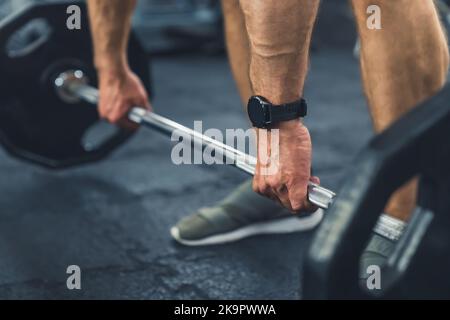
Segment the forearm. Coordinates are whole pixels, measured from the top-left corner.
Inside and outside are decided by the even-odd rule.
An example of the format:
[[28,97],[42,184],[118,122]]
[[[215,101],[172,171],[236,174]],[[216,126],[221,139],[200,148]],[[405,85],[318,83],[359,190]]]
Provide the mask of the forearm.
[[127,48],[131,25],[131,18],[136,4],[136,0],[88,0],[89,14],[93,40],[95,66],[99,72],[119,72],[128,68],[127,53]]
[[264,96],[274,104],[290,102],[298,99],[303,93],[303,88],[307,73],[311,36],[320,0],[285,0],[281,1],[273,0],[241,0],[241,6],[244,12],[246,25],[249,36],[251,55],[250,76],[254,94]]
[[247,33],[243,14],[239,4],[239,0],[222,0],[222,9],[224,17],[225,32],[226,42],[229,60],[233,75],[236,83],[244,106],[247,106],[248,99],[253,95],[249,75],[250,51]]

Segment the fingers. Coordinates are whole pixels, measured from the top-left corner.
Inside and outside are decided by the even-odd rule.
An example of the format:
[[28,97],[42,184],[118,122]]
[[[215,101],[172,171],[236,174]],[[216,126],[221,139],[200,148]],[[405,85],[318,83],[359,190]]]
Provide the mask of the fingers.
[[[253,183],[253,190],[258,193],[275,201],[280,203],[284,207],[291,212],[295,214],[300,213],[309,213],[317,211],[318,207],[308,201],[308,183],[299,184],[289,187],[284,184],[279,188],[280,182],[270,178],[262,176],[257,168],[257,173],[254,178]],[[315,184],[320,185],[320,180],[318,177],[314,176],[310,177],[310,181]]]
[[122,128],[129,131],[135,131],[139,129],[140,125],[133,121],[129,120],[129,113],[132,108],[136,107],[143,108],[149,111],[152,111],[152,107],[147,97],[146,91],[142,92],[140,97],[133,101],[125,104],[121,107],[116,109],[120,110],[124,110],[124,113],[117,115],[119,119],[115,122],[111,122],[116,124]]
[[288,188],[283,184],[282,184],[273,177],[268,177],[260,173],[259,167],[257,167],[255,176],[253,182],[253,190],[257,193],[279,203],[284,207],[290,211],[294,213],[294,209],[292,205],[291,199]]
[[[139,125],[134,122],[130,121],[128,115],[133,107],[138,105],[127,101],[118,101],[110,102],[107,100],[100,100],[99,107],[99,112],[102,119],[104,119],[110,123],[118,126],[127,130],[134,131],[138,129]],[[144,107],[147,109],[149,107]]]
[[289,192],[289,198],[291,199],[292,211],[294,214],[303,213],[309,213],[317,211],[317,206],[316,206],[310,202],[309,203],[308,194],[308,185],[304,186],[306,187],[301,187],[298,189],[290,189]]
[[278,190],[274,190],[278,199],[278,200],[282,205],[284,207],[291,212],[295,212],[291,201],[287,187],[284,186]]
[[[308,196],[308,191],[309,187],[307,183],[307,185],[303,185],[289,189],[289,198],[291,202],[292,212],[294,213],[307,212],[309,213],[317,211],[318,207],[310,202]],[[310,177],[310,181],[315,184],[320,185],[320,179],[315,176]]]
[[311,176],[310,181],[315,184],[320,185],[320,178],[316,176]]
[[100,82],[99,114],[104,119],[111,123],[119,126],[128,130],[135,130],[140,126],[129,120],[128,115],[132,108],[136,107],[140,107],[150,111],[152,110],[152,108],[146,91],[140,80],[134,74],[130,73],[124,81],[113,80]]
[[126,101],[119,98],[115,99],[115,101],[108,97],[107,93],[101,93],[99,108],[100,116],[104,119],[113,124],[118,125],[126,119],[129,111],[132,107],[130,103]]
[[150,102],[148,95],[143,86],[142,86],[141,90],[140,95],[137,100],[135,106],[137,106],[141,107],[150,111],[154,110],[153,109]]
[[308,206],[307,192],[308,194],[308,185],[306,184],[297,184],[299,185],[294,185],[289,188],[288,191],[288,197],[290,202],[291,208],[290,207],[292,213],[296,213],[306,209],[304,208]]
[[129,113],[132,108],[138,107],[143,108],[150,111],[152,110],[151,106],[148,100],[141,99],[139,102],[126,102],[119,106],[115,108],[116,112],[111,113],[111,116],[107,118],[110,123],[115,124],[124,129],[130,131],[135,131],[139,129],[140,125],[137,123],[129,119]]

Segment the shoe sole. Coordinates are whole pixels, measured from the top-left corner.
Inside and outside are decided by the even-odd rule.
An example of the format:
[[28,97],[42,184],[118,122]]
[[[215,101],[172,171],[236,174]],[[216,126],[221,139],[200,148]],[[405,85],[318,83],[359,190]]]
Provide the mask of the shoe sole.
[[292,217],[285,218],[274,221],[257,223],[229,232],[212,236],[197,240],[187,240],[180,237],[179,229],[176,227],[171,228],[170,232],[173,238],[179,243],[186,246],[203,246],[223,244],[238,241],[251,236],[273,234],[286,234],[310,230],[314,228],[322,221],[324,214],[324,210],[320,209],[318,211],[304,218]]

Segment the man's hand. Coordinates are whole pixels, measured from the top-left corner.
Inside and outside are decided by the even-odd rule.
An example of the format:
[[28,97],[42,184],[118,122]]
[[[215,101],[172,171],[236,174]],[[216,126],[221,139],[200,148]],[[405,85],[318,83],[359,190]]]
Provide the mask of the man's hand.
[[[259,193],[274,200],[278,201],[286,208],[292,212],[307,211],[313,211],[316,209],[308,200],[308,182],[312,181],[318,184],[321,183],[317,177],[311,177],[311,161],[312,147],[311,140],[308,129],[298,120],[294,120],[280,124],[275,130],[266,131],[262,129],[258,129],[258,163],[256,167],[256,172],[253,185],[254,190]],[[277,131],[279,135],[279,144],[271,145],[276,139],[272,139],[271,135],[276,134]]]
[[144,87],[139,79],[129,68],[127,53],[128,41],[131,28],[131,21],[133,12],[136,5],[136,0],[88,0],[89,16],[94,49],[94,61],[98,72],[99,84],[99,112],[102,117],[113,123],[129,129],[136,129],[137,125],[129,121],[127,116],[132,107],[138,106],[139,107],[150,109],[150,105],[147,94]]
[[126,129],[135,130],[137,125],[128,120],[128,114],[133,107],[142,107],[151,110],[151,106],[149,102],[147,93],[142,83],[136,74],[135,74],[128,68],[121,71],[99,71],[99,112],[101,117],[107,120],[111,123],[116,124]]

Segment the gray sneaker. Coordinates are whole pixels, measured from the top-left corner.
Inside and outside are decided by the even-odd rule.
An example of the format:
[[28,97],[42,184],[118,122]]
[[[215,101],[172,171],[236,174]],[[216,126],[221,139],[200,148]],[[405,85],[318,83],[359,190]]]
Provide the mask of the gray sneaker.
[[237,241],[252,236],[266,234],[284,234],[310,230],[316,227],[321,221],[323,217],[323,210],[320,209],[312,214],[295,216],[276,203],[261,196],[253,192],[251,179],[242,184],[236,189],[226,198],[213,207],[204,208],[200,209],[195,213],[183,219],[174,226],[171,230],[172,237],[178,242],[184,245],[191,246],[201,246],[222,244]]
[[[367,245],[360,258],[360,284],[362,289],[374,295],[379,295],[385,292],[396,281],[398,277],[395,272],[386,267],[389,259],[395,250],[396,246],[406,227],[406,223],[398,219],[392,217],[386,214],[382,214],[378,220],[371,237]],[[372,286],[369,287],[367,281],[374,271],[373,267],[377,267],[380,272],[380,287],[376,288]]]
[[[385,269],[388,260],[395,248],[397,241],[391,240],[374,233],[371,238],[366,248],[362,254],[360,260],[360,285],[362,289],[376,296],[381,294],[388,289],[392,281],[391,276]],[[374,271],[368,268],[374,266],[379,267],[380,273],[381,287],[370,289],[367,282],[370,276]]]

